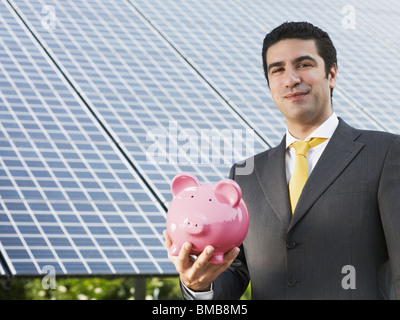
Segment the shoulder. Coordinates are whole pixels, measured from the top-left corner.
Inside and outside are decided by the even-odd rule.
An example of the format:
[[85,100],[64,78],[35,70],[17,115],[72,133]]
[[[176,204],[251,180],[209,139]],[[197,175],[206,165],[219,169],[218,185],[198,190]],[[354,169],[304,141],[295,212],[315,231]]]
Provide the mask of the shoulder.
[[359,130],[360,135],[356,141],[361,142],[367,145],[371,145],[377,148],[378,150],[383,148],[386,149],[390,148],[393,144],[400,144],[400,135],[394,134],[389,132],[381,131],[363,130]]
[[342,135],[351,136],[356,141],[363,143],[367,145],[375,145],[383,147],[387,147],[394,143],[399,143],[400,135],[384,131],[369,130],[357,129],[350,126],[341,119],[339,118],[340,122],[339,125],[338,130]]

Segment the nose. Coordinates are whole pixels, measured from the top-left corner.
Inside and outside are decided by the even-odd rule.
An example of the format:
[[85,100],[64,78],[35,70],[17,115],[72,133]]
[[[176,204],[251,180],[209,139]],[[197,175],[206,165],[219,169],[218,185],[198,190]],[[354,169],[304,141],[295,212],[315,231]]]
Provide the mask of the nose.
[[297,85],[301,83],[301,79],[299,75],[294,69],[290,68],[288,68],[286,74],[285,82],[285,86],[288,88],[293,88]]
[[194,217],[192,218],[188,218],[184,221],[184,225],[183,226],[185,231],[190,234],[201,234],[204,230],[204,224],[201,220]]

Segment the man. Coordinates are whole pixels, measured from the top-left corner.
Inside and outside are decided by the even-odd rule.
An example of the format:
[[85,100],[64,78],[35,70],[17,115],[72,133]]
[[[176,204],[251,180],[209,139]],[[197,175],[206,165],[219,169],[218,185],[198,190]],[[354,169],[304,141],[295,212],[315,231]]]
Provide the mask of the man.
[[[222,265],[208,263],[214,248],[208,245],[195,261],[189,255],[191,244],[185,243],[178,257],[169,256],[180,274],[182,292],[185,299],[239,299],[251,279],[252,299],[376,299],[400,297],[400,136],[387,133],[353,129],[332,111],[332,96],[337,74],[336,51],[327,33],[308,23],[283,23],[265,37],[262,54],[265,74],[274,102],[286,119],[287,131],[280,145],[255,156],[253,173],[246,175],[237,174],[237,164],[232,167],[230,175],[242,188],[243,197],[249,209],[250,223],[248,235],[242,245],[227,252]],[[171,245],[170,236],[165,232],[167,248]]]

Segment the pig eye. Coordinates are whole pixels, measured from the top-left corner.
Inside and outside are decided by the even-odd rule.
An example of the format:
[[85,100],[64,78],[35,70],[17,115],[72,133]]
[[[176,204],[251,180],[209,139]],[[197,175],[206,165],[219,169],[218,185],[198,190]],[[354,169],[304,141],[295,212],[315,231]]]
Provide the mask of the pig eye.
[[209,199],[209,201],[212,201],[212,199]]
[[194,195],[192,195],[191,198],[194,198]]

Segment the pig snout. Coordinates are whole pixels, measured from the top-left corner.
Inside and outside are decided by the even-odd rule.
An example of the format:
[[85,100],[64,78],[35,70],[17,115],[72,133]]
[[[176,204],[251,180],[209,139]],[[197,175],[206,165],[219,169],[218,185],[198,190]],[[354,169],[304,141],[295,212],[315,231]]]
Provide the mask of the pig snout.
[[184,226],[183,224],[184,229],[187,233],[192,234],[194,235],[203,233],[205,229],[205,224],[203,220],[202,222],[202,219],[197,218],[193,217],[195,218],[187,218],[184,222]]

